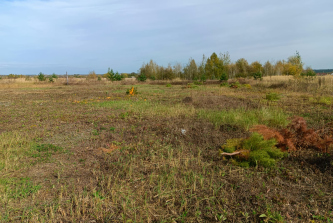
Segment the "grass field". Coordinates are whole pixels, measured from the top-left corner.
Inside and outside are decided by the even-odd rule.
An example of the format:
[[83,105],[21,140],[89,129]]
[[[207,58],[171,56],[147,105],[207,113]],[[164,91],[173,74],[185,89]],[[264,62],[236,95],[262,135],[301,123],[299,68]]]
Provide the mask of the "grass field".
[[[263,81],[239,80],[240,84],[251,84],[236,88],[222,87],[217,83],[201,85],[187,85],[180,82],[155,82],[139,83],[78,80],[71,79],[69,85],[65,85],[63,80],[58,79],[55,83],[39,83],[32,81],[0,79],[0,222],[333,222],[333,160],[331,155],[308,149],[291,153],[271,168],[264,168],[260,166],[245,168],[235,165],[230,159],[219,156],[219,149],[228,139],[249,137],[251,127],[261,124],[276,129],[286,128],[292,116],[304,117],[310,128],[333,133],[333,80],[330,76],[320,80],[296,80],[268,76]],[[135,85],[139,94],[130,97],[125,91]]]

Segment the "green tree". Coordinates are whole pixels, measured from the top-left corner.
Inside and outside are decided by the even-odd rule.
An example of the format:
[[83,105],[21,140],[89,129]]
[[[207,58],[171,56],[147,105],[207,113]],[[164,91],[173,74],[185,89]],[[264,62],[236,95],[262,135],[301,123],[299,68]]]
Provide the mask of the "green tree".
[[312,77],[316,76],[316,74],[314,70],[310,67],[307,67],[306,70],[304,70],[301,74],[301,76],[306,77]]
[[237,60],[235,64],[237,68],[238,72],[236,75],[236,77],[244,77],[244,78],[248,76],[248,68],[249,66],[247,60],[243,58],[241,58]]
[[40,72],[37,77],[38,80],[41,81],[45,81],[46,80],[46,76],[41,72]]
[[113,69],[108,68],[108,71],[106,75],[107,78],[112,81],[118,81],[122,80],[123,76],[122,78],[122,75],[119,74],[118,71],[115,73],[114,73]]
[[219,58],[215,52],[209,57],[206,62],[205,69],[207,77],[207,78],[211,79],[220,78],[224,70],[223,61],[219,59]]
[[290,56],[288,59],[288,71],[289,75],[298,76],[300,76],[303,70],[303,64],[302,59],[298,51],[295,52],[297,53],[293,56]]
[[198,79],[197,79],[193,79],[196,80],[201,79],[199,80],[204,80],[204,81],[206,80],[206,76],[205,65],[207,60],[206,59],[205,55],[203,53],[203,55],[201,63],[198,68]]
[[195,80],[199,79],[199,75],[198,68],[194,59],[190,58],[188,64],[184,67],[183,72],[183,78],[189,80]]
[[274,68],[272,64],[268,61],[264,64],[263,69],[263,75],[266,76],[270,76],[270,77],[272,76],[274,72]]

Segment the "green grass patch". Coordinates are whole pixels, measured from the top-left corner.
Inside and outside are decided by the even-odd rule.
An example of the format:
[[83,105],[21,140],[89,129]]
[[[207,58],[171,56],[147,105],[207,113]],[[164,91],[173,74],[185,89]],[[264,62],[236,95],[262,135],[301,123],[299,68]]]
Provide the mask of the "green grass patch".
[[19,199],[26,198],[35,193],[42,187],[33,183],[30,178],[2,178],[4,179],[0,179],[0,183],[2,194],[6,194],[7,198],[15,199]]
[[37,158],[38,162],[47,162],[51,161],[51,156],[57,154],[67,152],[66,150],[59,146],[57,146],[50,144],[33,144],[31,147],[30,151],[28,153],[29,156],[35,158]]
[[333,104],[333,98],[331,97],[325,96],[321,96],[323,97],[310,97],[309,100],[310,102],[315,103],[327,105],[329,105]]
[[[128,100],[118,100],[110,101],[96,102],[92,104],[95,106],[115,109],[119,109],[132,111],[136,113],[147,115],[175,117],[182,115],[191,116],[195,114],[195,110],[193,107],[189,107],[182,104],[167,105],[160,102],[152,101],[145,101],[141,99],[136,101]],[[125,118],[126,114],[122,113],[120,118]]]
[[276,93],[271,92],[271,93],[266,94],[266,99],[270,101],[278,101],[280,99],[280,95]]
[[234,109],[230,110],[214,111],[200,110],[198,113],[199,118],[207,119],[213,123],[216,127],[222,124],[230,124],[239,126],[247,130],[253,126],[261,124],[271,127],[285,127],[289,123],[288,119],[288,115],[285,114],[282,110],[274,108],[262,108],[258,109],[249,110],[241,109]]

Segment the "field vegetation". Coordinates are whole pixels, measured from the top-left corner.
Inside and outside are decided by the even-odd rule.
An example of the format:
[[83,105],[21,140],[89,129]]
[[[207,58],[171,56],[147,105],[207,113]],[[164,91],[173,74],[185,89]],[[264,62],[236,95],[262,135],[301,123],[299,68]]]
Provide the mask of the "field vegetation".
[[141,67],[138,74],[120,74],[109,68],[106,74],[100,75],[92,71],[86,76],[79,75],[69,76],[68,80],[62,75],[40,73],[35,77],[11,74],[0,78],[0,222],[333,222],[333,157],[333,76],[316,76],[310,68],[304,69],[298,53],[284,61],[279,61],[275,64],[254,62],[249,65],[245,59],[240,59],[232,64],[228,53],[218,55],[214,54],[197,65],[193,59],[183,68],[179,65],[163,67],[151,61]]
[[20,78],[0,80],[1,97],[0,102],[0,214],[2,222],[248,222],[332,222],[332,183],[333,163],[330,142],[333,133],[332,100],[333,79],[329,77],[319,77],[311,79],[297,79],[285,76],[256,78],[230,79],[221,86],[220,81],[192,82],[176,80],[172,81],[115,81],[75,78],[70,78],[68,86],[64,78],[54,76],[54,82]]

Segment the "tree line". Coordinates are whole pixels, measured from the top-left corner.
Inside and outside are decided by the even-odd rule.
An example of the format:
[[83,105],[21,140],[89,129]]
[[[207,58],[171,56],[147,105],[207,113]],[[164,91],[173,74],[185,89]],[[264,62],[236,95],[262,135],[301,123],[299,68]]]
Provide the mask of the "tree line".
[[231,62],[230,56],[228,52],[217,55],[214,51],[210,57],[207,58],[203,55],[201,62],[197,63],[194,59],[190,58],[187,64],[183,66],[179,63],[177,63],[173,66],[169,65],[166,67],[160,66],[151,59],[148,63],[144,63],[139,70],[139,78],[144,79],[161,80],[170,80],[176,78],[187,80],[199,80],[203,81],[208,80],[225,80],[229,78],[245,78],[249,77],[260,78],[264,76],[286,75],[299,76],[316,76],[315,72],[308,66],[305,70],[300,54],[296,51],[295,55],[291,56],[286,60],[280,60],[275,63],[268,61],[263,64],[257,61],[250,63],[245,59],[241,58],[234,62]]

